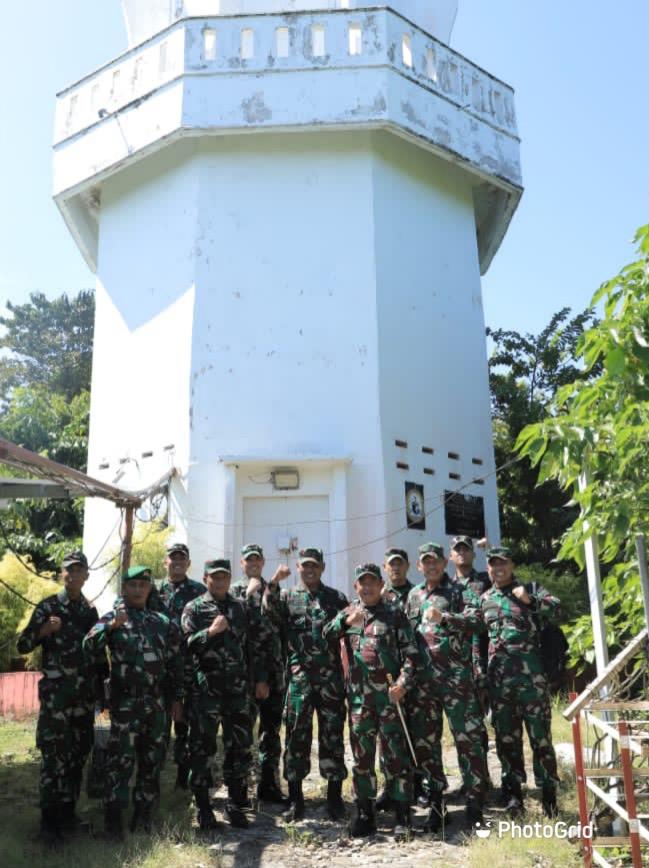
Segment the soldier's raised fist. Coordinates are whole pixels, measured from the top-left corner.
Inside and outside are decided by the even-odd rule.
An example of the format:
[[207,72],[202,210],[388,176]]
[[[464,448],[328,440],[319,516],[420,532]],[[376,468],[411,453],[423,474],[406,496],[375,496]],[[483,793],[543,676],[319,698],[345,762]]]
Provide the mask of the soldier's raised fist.
[[364,612],[360,607],[356,606],[351,606],[346,619],[347,625],[353,627],[362,625],[364,621]]
[[276,584],[287,579],[291,575],[291,571],[288,566],[284,564],[280,564],[272,577],[271,582]]
[[62,626],[62,621],[60,617],[54,615],[49,617],[42,627],[40,633],[41,637],[51,635],[61,630]]
[[128,620],[128,616],[127,612],[120,610],[116,614],[109,626],[110,630],[113,631],[123,626]]
[[208,635],[213,636],[229,630],[229,624],[227,618],[223,615],[219,614],[214,620],[208,629]]

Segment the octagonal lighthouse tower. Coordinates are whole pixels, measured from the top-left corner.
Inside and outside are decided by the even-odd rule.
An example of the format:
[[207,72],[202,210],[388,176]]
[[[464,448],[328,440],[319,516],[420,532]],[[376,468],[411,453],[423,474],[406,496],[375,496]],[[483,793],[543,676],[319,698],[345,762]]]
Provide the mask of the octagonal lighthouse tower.
[[[260,542],[267,553],[266,575],[304,546],[319,546],[326,553],[328,582],[348,591],[353,564],[381,558],[388,545],[406,548],[413,559],[424,538],[446,541],[455,533],[499,535],[480,275],[490,266],[522,192],[512,89],[449,48],[457,0],[393,0],[387,3],[317,0],[122,0],[130,43],[125,53],[59,94],[54,153],[55,199],[88,265],[97,273],[89,473],[129,489],[144,489],[173,465],[179,472],[169,491],[169,522],[191,546],[195,576],[207,555],[235,558],[242,542]],[[88,501],[84,543],[90,557],[98,553],[117,521],[113,505]]]

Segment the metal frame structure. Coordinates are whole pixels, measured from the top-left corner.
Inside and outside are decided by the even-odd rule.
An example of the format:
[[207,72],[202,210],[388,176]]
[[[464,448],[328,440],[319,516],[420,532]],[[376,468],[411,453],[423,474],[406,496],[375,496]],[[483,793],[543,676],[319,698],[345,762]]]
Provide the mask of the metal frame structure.
[[111,501],[119,508],[124,510],[124,530],[120,569],[124,572],[130,565],[135,510],[151,497],[166,487],[176,474],[174,467],[151,486],[141,491],[129,492],[91,477],[84,473],[26,449],[0,437],[0,463],[28,473],[38,480],[6,477],[0,478],[0,500],[43,498],[64,499],[82,497],[97,497]]
[[[593,864],[606,868],[623,865],[641,868],[649,862],[649,810],[649,699],[649,633],[645,627],[586,688],[579,696],[571,695],[571,705],[562,713],[572,724],[583,857],[585,867],[590,868]],[[609,834],[613,822],[625,824],[626,834]],[[603,850],[614,851],[614,861],[604,855]],[[585,728],[587,744],[583,743],[582,722]],[[592,837],[583,831],[592,828]]]

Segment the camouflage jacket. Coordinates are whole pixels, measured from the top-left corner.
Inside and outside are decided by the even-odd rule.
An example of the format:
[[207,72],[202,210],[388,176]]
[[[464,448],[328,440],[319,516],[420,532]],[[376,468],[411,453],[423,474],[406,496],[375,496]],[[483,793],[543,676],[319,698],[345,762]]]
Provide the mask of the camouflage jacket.
[[481,613],[487,627],[489,639],[488,681],[498,684],[504,679],[510,682],[525,681],[530,677],[534,680],[543,675],[543,665],[540,655],[537,616],[550,623],[555,622],[560,616],[560,601],[539,585],[533,593],[531,583],[524,586],[532,600],[530,605],[523,603],[514,596],[513,590],[522,584],[514,577],[513,581],[504,588],[493,587],[484,593],[480,601]]
[[419,653],[412,628],[405,613],[399,606],[381,601],[375,607],[368,607],[359,601],[353,604],[363,609],[365,618],[363,625],[349,626],[345,621],[353,607],[348,607],[341,611],[323,629],[323,638],[344,639],[349,663],[348,688],[352,696],[362,696],[372,690],[386,691],[388,686],[388,674],[397,683],[409,691],[414,686],[419,657]]
[[[415,632],[424,665],[422,672],[423,677],[439,676],[443,678],[449,668],[468,671],[470,678],[472,674],[472,634],[483,632],[484,627],[479,611],[480,601],[470,588],[461,588],[450,580],[445,574],[439,586],[429,589],[424,581],[411,590],[406,605],[406,613]],[[443,613],[443,620],[438,624],[428,619],[427,612],[432,606]]]
[[[181,640],[179,629],[167,615],[146,608],[140,610],[126,606],[122,599],[91,629],[83,643],[84,653],[88,659],[103,659],[109,653],[111,665],[110,682],[110,707],[119,707],[122,700],[130,702],[133,698],[162,697],[169,690],[173,699],[184,699],[183,662],[180,652]],[[129,617],[126,623],[117,629],[111,631],[108,626],[117,614],[125,611]]]
[[405,610],[408,596],[414,586],[408,579],[402,586],[396,587],[388,583],[385,586],[383,593],[383,599],[388,602],[399,606]]
[[[157,596],[163,607],[162,611],[168,614],[180,628],[181,616],[186,605],[193,600],[205,594],[205,585],[185,577],[182,581],[175,583],[169,580],[164,581],[157,590]],[[153,608],[153,605],[149,604],[149,608]],[[155,592],[152,590],[152,597]]]
[[[28,624],[19,637],[17,647],[19,654],[28,654],[40,645],[42,649],[42,669],[44,678],[52,680],[63,679],[74,682],[79,693],[88,698],[94,696],[96,667],[82,655],[82,643],[86,634],[98,620],[98,614],[96,608],[90,605],[83,595],[77,603],[71,600],[64,589],[57,594],[48,597],[36,606]],[[59,631],[43,638],[39,638],[40,630],[50,616],[57,616],[62,620],[62,626]]]
[[291,589],[280,591],[276,585],[269,584],[264,595],[262,608],[275,625],[285,630],[287,646],[289,672],[291,676],[306,675],[310,681],[328,681],[334,676],[342,680],[342,667],[339,642],[332,637],[324,637],[323,632],[326,623],[349,604],[347,598],[339,591],[323,584],[313,594],[301,585]]
[[[263,682],[268,680],[268,653],[270,642],[270,630],[256,628],[251,620],[245,605],[228,593],[223,601],[218,601],[207,591],[185,607],[182,617],[182,629],[188,651],[188,662],[191,669],[191,690],[203,693],[218,694],[228,690],[239,692],[250,689],[251,682]],[[227,618],[229,626],[227,630],[212,637],[208,636],[208,629],[217,615],[223,615]]]
[[263,597],[268,584],[263,578],[260,579],[262,586],[260,590],[247,596],[248,579],[244,578],[230,587],[230,594],[246,606],[250,621],[254,629],[269,631],[269,643],[268,670],[276,675],[285,671],[285,660],[284,643],[282,639],[282,632],[279,626],[268,619],[262,608]]
[[[488,654],[488,646],[489,642],[487,632],[484,631],[478,634],[474,634],[472,640],[472,654],[474,678],[478,687],[485,689],[486,685]],[[487,572],[479,572],[473,569],[467,578],[456,574],[452,580],[464,589],[470,589],[479,599],[492,585],[491,581]]]

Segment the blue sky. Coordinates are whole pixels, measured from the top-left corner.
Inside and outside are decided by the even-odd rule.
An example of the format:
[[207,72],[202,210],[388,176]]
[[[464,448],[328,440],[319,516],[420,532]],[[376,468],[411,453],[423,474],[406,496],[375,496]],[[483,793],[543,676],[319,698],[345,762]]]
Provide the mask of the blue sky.
[[[562,305],[583,309],[596,287],[632,258],[634,228],[649,221],[649,113],[646,109],[645,41],[649,28],[649,4],[640,0],[618,0],[616,5],[575,0],[460,0],[452,47],[515,87],[526,192],[503,245],[483,283],[486,318],[488,325],[537,332]],[[51,295],[93,286],[93,280],[51,200],[51,146],[55,92],[123,51],[126,41],[119,0],[31,0],[27,3],[3,3],[0,51],[3,133],[0,137],[0,303],[25,301],[30,290],[41,290]]]

